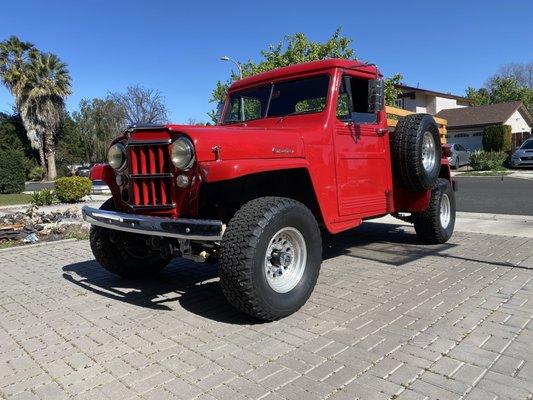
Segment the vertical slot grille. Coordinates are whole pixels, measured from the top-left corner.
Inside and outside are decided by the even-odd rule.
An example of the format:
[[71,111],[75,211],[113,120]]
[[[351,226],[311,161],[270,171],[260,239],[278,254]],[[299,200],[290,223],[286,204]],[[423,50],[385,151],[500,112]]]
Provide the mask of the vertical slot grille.
[[130,193],[129,204],[134,208],[172,208],[172,174],[170,168],[170,163],[167,143],[161,144],[130,144],[128,146],[128,150],[130,166],[129,170],[130,186]]

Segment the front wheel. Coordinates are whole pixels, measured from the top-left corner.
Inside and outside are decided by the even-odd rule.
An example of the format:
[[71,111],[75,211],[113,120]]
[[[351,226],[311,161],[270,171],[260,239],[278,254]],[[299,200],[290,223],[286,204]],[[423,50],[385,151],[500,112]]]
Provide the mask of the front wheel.
[[455,197],[452,187],[449,181],[445,179],[439,178],[432,190],[429,206],[425,211],[417,213],[413,213],[413,218],[414,226],[418,239],[423,242],[429,244],[441,244],[447,242],[453,234],[456,214]]
[[[134,278],[145,277],[157,274],[161,270],[170,262],[172,258],[169,252],[163,246],[159,248],[150,244],[151,237],[137,234],[113,230],[93,225],[90,230],[90,245],[96,260],[103,268],[112,273],[124,278]],[[109,199],[99,209],[115,211],[113,199]]]
[[313,290],[319,274],[322,253],[320,232],[316,221],[310,210],[302,204],[291,199],[276,197],[263,197],[251,201],[238,210],[229,223],[222,242],[219,256],[220,282],[223,292],[230,303],[239,310],[254,317],[265,320],[274,320],[290,315],[296,311],[307,301]]

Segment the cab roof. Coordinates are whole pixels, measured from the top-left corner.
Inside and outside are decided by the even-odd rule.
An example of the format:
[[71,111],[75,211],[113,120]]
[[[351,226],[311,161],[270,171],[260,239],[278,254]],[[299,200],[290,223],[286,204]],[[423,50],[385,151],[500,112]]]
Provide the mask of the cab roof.
[[381,77],[381,74],[374,64],[367,64],[354,60],[333,58],[322,60],[314,61],[277,68],[248,77],[234,82],[229,89],[231,91],[238,89],[287,77],[326,70],[334,68],[352,69],[356,69],[362,72],[374,75],[377,72]]

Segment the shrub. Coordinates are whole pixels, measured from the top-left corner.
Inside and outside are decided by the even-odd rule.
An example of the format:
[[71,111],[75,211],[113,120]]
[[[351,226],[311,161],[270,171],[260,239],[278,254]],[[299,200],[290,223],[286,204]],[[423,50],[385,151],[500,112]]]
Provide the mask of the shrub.
[[508,156],[504,151],[496,152],[488,152],[480,150],[475,150],[470,156],[470,165],[473,169],[477,171],[494,170],[500,170],[504,169],[503,165],[506,160]]
[[25,186],[25,170],[21,167],[23,163],[23,154],[19,151],[7,149],[0,150],[0,193],[19,193],[23,191]]
[[496,152],[505,151],[507,152],[512,150],[512,130],[511,126],[507,125],[493,125],[485,128],[483,134],[482,139],[482,143],[484,151],[489,152]]
[[55,194],[51,191],[47,189],[42,189],[44,190],[37,191],[32,194],[32,196],[31,200],[32,204],[39,206],[47,205],[51,205],[55,200]]
[[64,177],[60,178],[55,181],[55,194],[59,201],[68,203],[80,201],[82,198],[90,193],[92,185],[92,183],[90,179],[86,177],[72,176],[74,177]]
[[44,168],[41,166],[34,166],[30,171],[28,175],[28,178],[32,181],[39,181],[43,180],[44,177],[46,172]]

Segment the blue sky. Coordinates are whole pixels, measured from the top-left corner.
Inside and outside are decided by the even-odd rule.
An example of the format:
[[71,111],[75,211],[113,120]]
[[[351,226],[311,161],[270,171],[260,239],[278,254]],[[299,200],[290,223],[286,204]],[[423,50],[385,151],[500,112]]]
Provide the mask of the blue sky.
[[[72,76],[74,93],[67,100],[68,111],[74,111],[82,98],[104,97],[110,91],[123,91],[128,85],[139,84],[160,90],[164,94],[172,122],[185,122],[190,118],[207,121],[206,112],[213,107],[208,101],[215,82],[228,76],[232,65],[218,60],[221,55],[228,55],[239,60],[258,59],[259,50],[279,41],[287,33],[305,32],[312,40],[326,40],[339,25],[346,36],[351,38],[359,58],[376,63],[386,75],[402,72],[406,84],[462,95],[467,86],[481,86],[501,63],[531,61],[533,57],[533,1],[489,1],[369,1],[253,1],[138,1],[134,0],[106,1],[39,1],[21,0],[4,3],[0,17],[0,41],[14,34],[24,40],[33,42],[39,49],[57,54],[68,65]],[[9,111],[14,101],[4,87],[0,87],[0,111]]]

